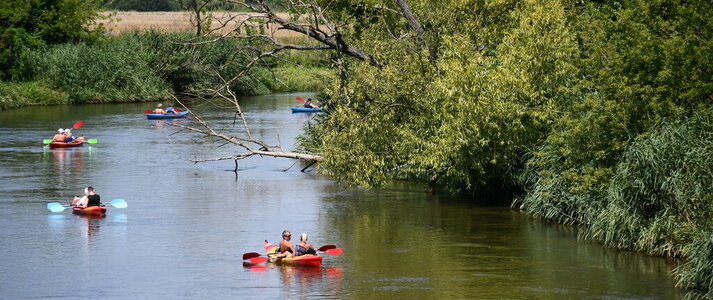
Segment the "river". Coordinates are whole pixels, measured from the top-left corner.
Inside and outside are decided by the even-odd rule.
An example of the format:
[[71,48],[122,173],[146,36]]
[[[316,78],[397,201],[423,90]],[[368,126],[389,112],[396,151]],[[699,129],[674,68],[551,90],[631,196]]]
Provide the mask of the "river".
[[[232,172],[234,161],[192,163],[185,160],[236,155],[236,149],[169,126],[169,121],[149,121],[141,114],[150,104],[132,103],[24,108],[0,112],[0,127],[6,136],[0,150],[0,299],[48,298],[139,299],[280,299],[284,298],[423,299],[466,298],[491,299],[674,299],[683,297],[669,274],[676,265],[664,259],[604,248],[595,243],[577,240],[576,228],[542,222],[505,207],[475,204],[443,195],[429,195],[416,185],[400,182],[380,189],[364,189],[338,184],[311,171],[299,172],[305,166],[288,159],[255,157],[240,162],[237,175]],[[293,94],[241,98],[253,135],[291,150],[303,127],[314,115],[290,113],[289,107],[297,104]],[[344,250],[343,255],[325,255],[322,269],[244,265],[240,255],[246,252],[261,252],[263,239],[278,242],[283,229],[290,229],[295,237],[306,231],[315,245],[334,244]],[[73,215],[68,211],[53,214],[46,209],[47,202],[68,202],[88,185],[94,186],[104,202],[121,198],[128,203],[127,209],[109,208],[107,218],[95,219]],[[53,151],[42,147],[42,139],[51,138],[56,129],[69,127],[80,119],[85,124],[74,132],[100,141],[95,146]],[[232,114],[208,105],[197,105],[192,109],[231,133]],[[185,119],[174,122],[193,124]]]

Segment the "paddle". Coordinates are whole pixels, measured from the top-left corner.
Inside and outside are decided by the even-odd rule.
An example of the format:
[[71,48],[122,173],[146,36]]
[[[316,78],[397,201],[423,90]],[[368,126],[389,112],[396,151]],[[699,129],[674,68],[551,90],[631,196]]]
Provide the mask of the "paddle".
[[[65,209],[70,207],[63,206],[61,203],[53,202],[55,203],[48,203],[47,206],[48,210],[52,212],[61,212],[65,210]],[[128,206],[127,202],[123,199],[116,199],[109,202],[113,207],[118,208],[125,208]]]
[[256,257],[258,257],[263,256],[259,253],[255,252],[251,252],[243,254],[242,259],[245,260]]
[[[86,141],[86,142],[90,144],[94,144],[98,143],[98,140],[96,139],[90,139]],[[43,144],[50,144],[52,141],[52,139],[44,139],[43,142]]]
[[[262,256],[262,254],[255,252],[250,252],[248,253],[244,253],[242,257],[243,260],[250,260],[250,262],[254,264],[258,264],[266,261],[270,258]],[[340,255],[343,253],[343,249],[335,247],[337,245],[325,245],[315,250],[324,253],[331,255]],[[276,255],[278,254],[271,253],[271,255]]]
[[331,255],[341,255],[343,253],[343,249],[339,248],[334,248],[336,249],[330,249],[323,252],[324,253]]
[[295,99],[300,102],[304,102],[304,99],[300,97],[296,97]]
[[249,261],[253,264],[257,264],[262,263],[267,261],[269,259],[266,257],[262,257],[262,256],[260,257],[254,257],[249,259]]
[[152,110],[147,110],[149,109],[143,111],[145,112],[143,113],[147,114],[151,114],[152,112]]
[[[78,121],[73,124],[72,129],[77,129],[84,125],[83,121]],[[54,140],[50,139],[44,139],[43,142],[43,144],[49,144]],[[96,140],[94,140],[95,142],[93,143],[96,143]],[[89,142],[90,144],[93,142]]]
[[263,257],[260,253],[254,252],[249,252],[251,253],[247,253],[243,254],[243,260],[251,260],[249,261],[253,264],[257,264],[262,263],[268,260],[268,258],[267,257]]
[[330,249],[334,249],[337,248],[336,245],[325,245],[321,247],[316,250],[323,252],[326,251]]

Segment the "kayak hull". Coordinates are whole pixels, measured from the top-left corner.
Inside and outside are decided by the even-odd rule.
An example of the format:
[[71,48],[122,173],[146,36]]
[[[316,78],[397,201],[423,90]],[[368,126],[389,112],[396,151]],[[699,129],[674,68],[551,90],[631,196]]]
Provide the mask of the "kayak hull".
[[[271,262],[282,265],[296,266],[307,267],[320,267],[323,257],[319,255],[305,254],[306,255],[299,256],[287,257],[279,259],[270,259],[270,263]],[[272,254],[276,253],[279,248],[275,245],[271,244],[268,242],[264,242],[264,247],[268,257]]]
[[74,206],[76,207],[72,207],[73,211],[73,213],[78,215],[97,216],[104,216],[106,213],[106,208],[102,206],[91,206],[86,208],[80,207],[78,207]]
[[80,137],[71,142],[67,143],[68,142],[50,142],[49,145],[50,148],[61,148],[78,147],[82,146],[84,142],[84,137]]
[[191,112],[187,111],[183,111],[175,114],[155,114],[153,113],[145,114],[148,119],[164,119],[181,118],[185,117]]
[[314,108],[296,107],[292,107],[291,109],[293,113],[298,112],[322,112],[322,109],[320,108]]

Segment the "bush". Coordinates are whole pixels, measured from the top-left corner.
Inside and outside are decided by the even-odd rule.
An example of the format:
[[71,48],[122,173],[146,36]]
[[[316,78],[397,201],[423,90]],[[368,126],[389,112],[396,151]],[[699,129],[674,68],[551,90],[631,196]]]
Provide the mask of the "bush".
[[167,83],[157,76],[148,64],[145,58],[145,47],[137,39],[117,37],[96,45],[76,44],[64,44],[53,47],[46,51],[38,51],[26,53],[22,65],[29,69],[28,73],[53,84],[57,88],[67,91],[74,103],[97,103],[146,101],[158,99],[169,99],[171,91]]
[[38,81],[33,81],[29,82],[0,82],[0,110],[30,105],[49,105],[66,104],[70,102],[68,94],[64,92],[52,89],[46,82]]

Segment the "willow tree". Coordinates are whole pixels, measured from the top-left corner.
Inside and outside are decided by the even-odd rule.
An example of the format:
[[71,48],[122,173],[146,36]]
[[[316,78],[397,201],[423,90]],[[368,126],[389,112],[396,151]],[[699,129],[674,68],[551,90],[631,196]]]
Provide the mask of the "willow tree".
[[516,173],[523,163],[523,155],[543,139],[560,107],[572,99],[575,69],[571,62],[578,52],[575,36],[569,29],[564,5],[559,1],[454,1],[446,3],[427,1],[409,1],[413,13],[423,25],[423,31],[415,30],[409,19],[390,11],[399,9],[396,2],[388,9],[373,8],[377,20],[361,28],[361,43],[384,62],[382,68],[361,64],[351,70],[348,90],[353,91],[348,99],[333,91],[329,100],[339,104],[313,133],[304,145],[317,148],[325,158],[320,166],[323,171],[338,178],[367,185],[379,184],[390,178],[407,178],[454,190],[514,187]]

